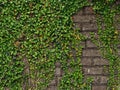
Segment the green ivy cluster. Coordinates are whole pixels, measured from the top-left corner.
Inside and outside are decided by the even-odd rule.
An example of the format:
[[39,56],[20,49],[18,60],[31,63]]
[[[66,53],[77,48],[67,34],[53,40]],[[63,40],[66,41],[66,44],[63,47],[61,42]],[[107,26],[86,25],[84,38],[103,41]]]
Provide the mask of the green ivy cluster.
[[[74,88],[76,87],[80,87],[84,88],[83,84],[85,84],[82,79],[83,79],[82,73],[80,67],[80,62],[81,48],[78,43],[79,42],[83,39],[84,39],[78,31],[73,29],[73,24],[71,15],[77,11],[80,8],[88,4],[87,1],[81,0],[70,1],[68,0],[2,0],[0,3],[0,22],[1,20],[0,27],[0,48],[0,89],[3,90],[8,87],[11,90],[22,90],[22,87],[27,90],[43,90],[48,86],[50,81],[53,79],[54,75],[55,65],[53,65],[57,62],[60,62],[65,73],[65,75],[62,80],[60,86],[59,86],[61,90],[66,89],[64,90],[70,89],[70,87]],[[71,74],[68,74],[68,69],[70,66],[73,71]],[[73,51],[77,53],[76,54],[77,58],[75,60]],[[72,82],[68,79],[71,78]],[[68,66],[68,64],[69,60],[70,62]],[[72,83],[74,85],[69,85]],[[75,66],[78,65],[77,67]]]
[[[114,62],[118,60],[116,56],[111,50],[116,53],[115,47],[118,43],[117,34],[114,30],[113,24],[111,20],[113,20],[113,16],[115,15],[116,10],[120,11],[120,8],[116,7],[115,12],[111,11],[110,5],[111,6],[115,0],[108,0],[94,1],[90,4],[87,0],[1,0],[0,3],[0,90],[3,90],[7,88],[11,90],[22,90],[23,88],[27,90],[45,90],[51,81],[54,77],[55,63],[60,61],[61,66],[64,71],[64,75],[59,85],[59,90],[90,90],[91,88],[90,84],[91,80],[84,82],[81,68],[80,55],[81,57],[82,47],[78,43],[85,39],[83,35],[81,35],[77,29],[73,29],[72,15],[79,9],[85,6],[91,5],[99,14],[103,14],[102,18],[103,18],[107,28],[103,31],[101,28],[99,31],[99,40],[102,41],[102,45],[104,45],[105,49],[108,55],[106,55],[107,59],[109,54],[110,63],[111,67],[112,68]],[[115,75],[114,74],[115,69],[110,69],[111,70],[111,76]],[[115,80],[113,76],[110,81]],[[101,5],[106,2],[105,6]]]

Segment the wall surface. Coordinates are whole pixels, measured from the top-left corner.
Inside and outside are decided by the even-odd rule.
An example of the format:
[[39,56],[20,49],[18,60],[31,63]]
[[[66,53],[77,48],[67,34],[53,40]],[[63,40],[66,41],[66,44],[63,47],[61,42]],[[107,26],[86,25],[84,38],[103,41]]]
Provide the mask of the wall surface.
[[[99,50],[96,46],[90,39],[90,32],[95,32],[97,36],[98,27],[97,29],[97,27],[96,18],[94,12],[91,7],[84,7],[83,9],[79,11],[74,15],[73,16],[73,21],[75,25],[74,28],[79,28],[81,33],[87,37],[88,39],[80,44],[83,46],[83,49],[81,61],[83,66],[82,68],[85,80],[87,77],[91,77],[93,78],[92,89],[93,90],[106,90],[109,72],[108,73],[109,62],[110,61],[106,60],[103,58],[102,57]],[[56,64],[55,77],[53,81],[51,81],[50,85],[47,90],[57,90],[57,87],[62,76],[62,71],[60,67],[60,63],[59,62],[57,63]],[[120,32],[120,23],[117,23],[116,22],[116,27]],[[118,15],[115,16],[115,21],[117,22],[117,21],[120,16]],[[120,54],[120,46],[118,46],[119,48],[119,56]]]

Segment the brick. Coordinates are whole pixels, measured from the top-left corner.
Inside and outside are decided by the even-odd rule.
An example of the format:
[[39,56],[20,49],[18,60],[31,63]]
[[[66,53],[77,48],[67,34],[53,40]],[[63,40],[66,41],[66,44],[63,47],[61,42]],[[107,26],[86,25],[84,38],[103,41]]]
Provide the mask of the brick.
[[87,75],[83,78],[86,80],[88,78],[92,78],[93,82],[92,81],[93,85],[100,84],[98,85],[102,84],[100,85],[104,84],[107,84],[109,78],[106,76],[91,76],[93,75],[89,76],[91,75]]
[[60,67],[61,66],[60,62],[56,62],[55,65],[56,67]]
[[72,28],[76,29],[80,29],[81,32],[82,24],[80,23],[74,23],[74,27]]
[[92,86],[92,90],[107,90],[107,86]]
[[90,58],[84,57],[80,59],[82,60],[81,61],[82,65],[86,65],[91,66],[92,64],[92,59]]
[[75,15],[82,15],[83,13],[83,9],[75,13]]
[[56,83],[56,80],[55,79],[51,81],[49,85],[52,86],[54,85],[55,87]]
[[120,47],[118,50],[118,54],[120,57]]
[[109,65],[109,61],[105,59],[96,57],[97,58],[93,58],[93,65]]
[[81,46],[83,47],[81,48],[85,48],[86,47],[85,42],[81,42],[80,45]]
[[97,24],[95,23],[83,23],[82,26],[82,31],[97,31],[98,29]]
[[94,14],[93,8],[91,7],[84,7],[83,10],[83,14],[88,14],[86,15],[90,14]]
[[97,48],[97,47],[94,43],[89,40],[87,40],[86,43],[87,48]]
[[93,77],[94,79],[93,84],[107,84],[108,80],[108,77],[104,76],[97,76]]
[[101,56],[98,49],[83,49],[82,54],[84,56],[93,56],[93,57],[97,56]]
[[55,68],[55,76],[61,76],[62,75],[61,68],[57,68],[59,67]]
[[83,72],[85,75],[90,74],[90,75],[101,74],[99,75],[103,74],[103,68],[101,67],[83,67]]
[[60,81],[62,78],[63,77],[57,77],[57,85],[59,85]]
[[88,39],[92,38],[91,37],[90,32],[80,32]]
[[83,22],[81,23],[90,22],[88,23],[92,22],[96,22],[96,20],[95,15],[74,15],[73,18],[73,22]]
[[57,90],[57,86],[51,86],[46,90]]

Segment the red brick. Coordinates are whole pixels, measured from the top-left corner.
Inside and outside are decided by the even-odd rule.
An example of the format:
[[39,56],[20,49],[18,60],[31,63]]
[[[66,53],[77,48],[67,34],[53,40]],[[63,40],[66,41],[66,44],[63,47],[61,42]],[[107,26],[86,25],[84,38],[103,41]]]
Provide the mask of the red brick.
[[83,52],[83,56],[93,56],[93,57],[97,56],[101,56],[99,52],[99,50],[95,49],[83,49],[82,54]]
[[107,86],[92,86],[92,90],[107,90]]
[[73,18],[73,22],[83,22],[81,23],[85,22],[83,23],[88,22],[90,23],[91,22],[96,22],[96,19],[94,15],[74,15]]
[[109,61],[105,59],[96,57],[96,58],[93,59],[93,65],[109,65]]

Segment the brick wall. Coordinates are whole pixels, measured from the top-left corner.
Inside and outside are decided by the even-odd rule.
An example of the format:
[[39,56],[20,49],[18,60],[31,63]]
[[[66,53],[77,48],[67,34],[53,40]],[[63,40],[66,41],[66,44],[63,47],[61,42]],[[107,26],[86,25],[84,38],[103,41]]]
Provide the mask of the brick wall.
[[[97,27],[96,20],[96,16],[95,18],[94,12],[91,7],[84,7],[83,9],[78,12],[74,15],[73,16],[73,20],[75,25],[74,28],[79,28],[81,33],[87,37],[88,39],[80,44],[83,46],[82,59],[81,57],[82,66],[83,66],[82,68],[85,80],[87,77],[91,77],[93,78],[92,89],[93,90],[106,90],[108,78],[108,68],[109,64],[108,60],[106,60],[102,58],[99,50],[96,46],[90,39],[90,32],[97,32],[98,28]],[[60,67],[60,63],[59,62],[57,63],[56,64],[55,77],[53,81],[51,81],[50,85],[47,90],[57,90],[57,87],[62,76],[62,71]],[[116,27],[120,32],[120,23],[118,23],[117,22]],[[116,23],[117,21],[119,17],[119,16],[118,14],[115,18]],[[120,44],[119,46],[119,55],[120,53]]]
[[[91,7],[84,7],[84,8],[73,16],[73,20],[75,24],[75,28],[80,28],[81,31],[80,32],[88,38],[86,41],[82,42],[82,44],[84,47],[83,49],[81,61],[83,66],[83,70],[84,76],[85,78],[90,77],[92,77],[94,80],[92,84],[92,90],[108,90],[106,89],[107,85],[108,77],[109,72],[108,74],[108,68],[109,64],[108,60],[103,59],[101,56],[100,52],[96,46],[90,39],[90,32],[95,32],[96,34],[98,30],[96,22],[96,18],[94,14],[94,12]],[[117,23],[116,26],[116,27],[120,32],[120,23]],[[117,22],[117,21],[120,16],[118,15],[115,16],[115,21]],[[120,53],[120,50],[119,51]]]

